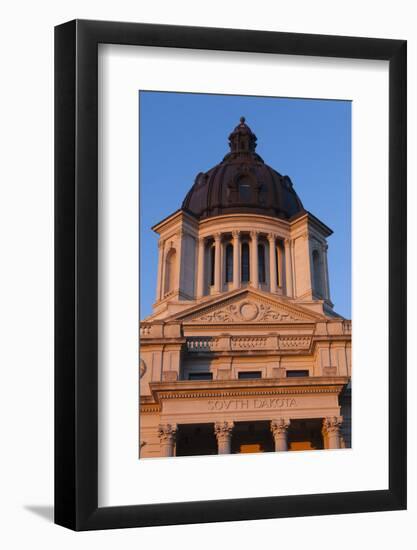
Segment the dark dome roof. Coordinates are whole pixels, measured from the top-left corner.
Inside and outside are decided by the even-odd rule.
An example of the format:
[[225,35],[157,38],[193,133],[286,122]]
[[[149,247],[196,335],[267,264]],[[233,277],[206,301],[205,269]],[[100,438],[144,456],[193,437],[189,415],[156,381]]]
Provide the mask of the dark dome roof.
[[253,213],[288,219],[297,214],[304,211],[301,201],[293,188],[292,182],[288,176],[283,176],[269,166],[265,164],[263,159],[255,152],[257,137],[245,123],[245,118],[241,117],[239,124],[229,136],[230,151],[224,158],[222,162],[206,172],[198,174],[192,187],[183,201],[182,209],[189,212],[198,218],[203,219],[224,214],[237,213]]

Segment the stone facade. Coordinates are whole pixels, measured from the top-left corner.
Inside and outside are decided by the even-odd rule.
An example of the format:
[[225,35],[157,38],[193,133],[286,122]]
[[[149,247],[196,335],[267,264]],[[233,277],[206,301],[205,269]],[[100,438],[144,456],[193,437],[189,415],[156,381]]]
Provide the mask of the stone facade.
[[[199,218],[182,208],[152,228],[159,236],[159,255],[157,289],[153,313],[140,323],[140,458],[194,454],[298,450],[312,448],[337,448],[350,446],[350,427],[343,423],[343,408],[350,420],[351,323],[334,312],[330,296],[327,254],[330,229],[304,209],[289,218],[266,215],[256,209]],[[245,162],[258,162],[258,157],[245,158]],[[243,137],[248,127],[241,122]]]

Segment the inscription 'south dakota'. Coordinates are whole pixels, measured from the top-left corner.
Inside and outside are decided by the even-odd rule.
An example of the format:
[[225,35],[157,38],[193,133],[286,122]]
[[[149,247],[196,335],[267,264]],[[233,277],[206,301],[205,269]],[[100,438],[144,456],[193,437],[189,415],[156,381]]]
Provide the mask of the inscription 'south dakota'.
[[208,408],[210,411],[239,410],[266,409],[278,409],[296,407],[296,400],[293,398],[252,398],[250,399],[215,400],[208,401]]

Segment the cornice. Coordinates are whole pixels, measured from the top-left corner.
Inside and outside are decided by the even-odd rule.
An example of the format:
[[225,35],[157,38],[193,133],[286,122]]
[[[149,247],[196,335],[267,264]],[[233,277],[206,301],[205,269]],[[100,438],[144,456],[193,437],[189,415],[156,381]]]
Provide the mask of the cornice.
[[159,403],[156,403],[152,404],[146,404],[140,405],[140,413],[156,413],[161,411],[161,407]]
[[[234,223],[239,222],[239,230],[244,232],[253,230],[253,222],[258,221],[262,223],[266,223],[271,227],[280,228],[288,232],[290,227],[290,222],[282,219],[260,214],[238,213],[230,213],[203,219],[199,223],[199,229],[202,231],[211,226],[217,227],[220,222],[226,222],[231,221]],[[248,229],[241,228],[241,223],[248,223]]]
[[174,212],[150,228],[154,231],[154,232],[160,234],[168,228],[173,225],[179,222],[184,221],[189,222],[194,228],[198,228],[198,220],[189,213],[181,209],[179,209]]
[[210,392],[246,391],[253,392],[276,391],[281,390],[289,392],[301,388],[334,387],[341,388],[349,382],[350,378],[343,376],[315,376],[317,377],[283,379],[279,378],[256,379],[250,380],[222,380],[196,381],[182,380],[174,382],[150,382],[149,385],[153,394],[156,392],[181,393]]
[[239,389],[187,390],[174,390],[170,391],[156,390],[153,393],[156,401],[159,403],[164,400],[173,399],[189,399],[212,398],[247,397],[264,396],[285,395],[290,396],[308,394],[333,394],[338,395],[342,390],[345,385],[326,385],[314,386],[292,387],[283,387],[260,389],[251,389],[245,388]]

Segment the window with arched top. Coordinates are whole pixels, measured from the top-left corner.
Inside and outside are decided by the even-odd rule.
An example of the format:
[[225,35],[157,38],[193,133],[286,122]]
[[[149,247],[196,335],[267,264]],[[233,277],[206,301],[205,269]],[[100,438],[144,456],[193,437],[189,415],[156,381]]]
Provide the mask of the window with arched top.
[[323,295],[322,279],[321,268],[321,262],[320,255],[318,250],[314,250],[312,254],[313,266],[313,276],[314,292],[319,296]]
[[165,269],[165,295],[175,289],[176,275],[176,250],[173,248],[169,250],[166,258]]
[[249,244],[245,242],[245,243],[242,244],[241,255],[241,278],[242,282],[249,282],[250,278],[250,271],[249,248]]
[[279,287],[281,286],[281,282],[280,263],[280,254],[279,247],[277,246],[275,246],[275,265],[276,269],[277,285]]
[[247,177],[243,177],[239,179],[238,184],[238,191],[239,201],[244,203],[251,202],[252,196],[252,188],[250,179]]
[[284,262],[285,258],[284,255],[283,242],[279,239],[275,246],[275,258],[276,268],[277,286],[282,288],[284,277],[285,267]]
[[265,283],[266,281],[266,277],[265,256],[265,248],[264,244],[258,244],[258,279],[259,283]]
[[215,283],[215,247],[213,244],[210,249],[210,284],[212,287]]
[[225,282],[228,283],[233,281],[233,246],[232,244],[228,244],[226,245],[225,254]]

